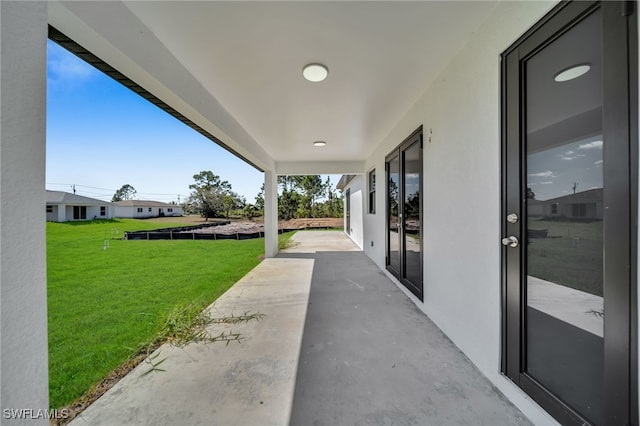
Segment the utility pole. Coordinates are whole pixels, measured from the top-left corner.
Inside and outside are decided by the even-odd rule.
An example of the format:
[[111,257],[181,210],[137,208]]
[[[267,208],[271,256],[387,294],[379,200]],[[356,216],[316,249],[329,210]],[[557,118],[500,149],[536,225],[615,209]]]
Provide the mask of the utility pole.
[[76,194],[76,185],[74,184],[72,185],[73,193],[74,194]]
[[576,189],[579,184],[576,182],[574,182],[573,187],[573,194],[575,194],[576,193]]

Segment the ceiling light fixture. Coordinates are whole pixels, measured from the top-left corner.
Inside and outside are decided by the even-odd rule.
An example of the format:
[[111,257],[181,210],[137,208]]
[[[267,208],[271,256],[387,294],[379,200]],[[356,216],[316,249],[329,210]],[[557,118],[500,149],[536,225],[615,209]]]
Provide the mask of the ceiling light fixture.
[[328,69],[325,65],[317,63],[313,63],[307,65],[303,67],[303,77],[307,80],[313,82],[320,82],[326,79],[328,75]]
[[324,141],[317,141],[313,142],[313,145],[317,147],[321,147],[326,146],[327,143]]
[[587,73],[591,68],[590,64],[580,64],[572,66],[557,73],[554,77],[554,81],[559,82],[563,82],[575,79]]

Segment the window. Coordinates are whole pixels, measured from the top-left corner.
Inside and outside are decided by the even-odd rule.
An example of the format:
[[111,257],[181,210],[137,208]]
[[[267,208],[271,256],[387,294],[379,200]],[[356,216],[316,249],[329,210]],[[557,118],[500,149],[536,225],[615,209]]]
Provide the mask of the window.
[[555,204],[551,204],[551,214],[557,214],[558,212],[558,205],[556,202]]
[[172,208],[168,208],[167,211],[169,212],[173,212],[173,209]]
[[100,216],[106,216],[106,206],[101,206],[100,209]]
[[586,204],[573,204],[572,207],[572,216],[575,217],[586,217]]
[[138,209],[137,207],[137,212],[140,213],[144,212],[143,211],[143,208],[139,207]]
[[368,173],[369,196],[369,214],[375,214],[376,210],[376,180],[375,169],[373,169]]
[[152,212],[152,208],[150,206],[148,209],[149,212]]
[[47,205],[46,208],[46,213],[53,213],[53,206],[49,205]]
[[73,206],[73,219],[75,220],[79,220],[86,219],[86,206]]

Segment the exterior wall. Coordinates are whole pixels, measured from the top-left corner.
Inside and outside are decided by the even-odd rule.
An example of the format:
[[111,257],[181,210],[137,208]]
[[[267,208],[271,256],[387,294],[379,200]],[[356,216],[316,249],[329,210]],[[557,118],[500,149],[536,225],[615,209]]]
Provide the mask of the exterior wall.
[[48,419],[30,420],[5,419],[5,409],[40,410],[48,409],[48,375],[45,222],[45,145],[47,2],[33,1],[0,1],[0,119],[0,253],[0,408],[3,414],[1,424],[48,425]]
[[[501,322],[500,259],[500,54],[532,25],[554,6],[555,2],[501,2],[465,46],[428,87],[366,162],[365,171],[375,167],[378,174],[376,213],[364,215],[364,250],[381,268],[385,269],[385,206],[386,184],[384,176],[385,156],[422,124],[424,133],[423,169],[424,177],[424,304],[407,292],[407,294],[449,337],[494,384],[535,423],[548,425],[557,423],[515,385],[500,374]],[[429,52],[414,52],[418,55]]]
[[51,206],[52,211],[46,213],[46,220],[48,221],[55,222],[59,221],[58,213],[59,215],[59,210],[57,205],[48,205]]
[[[124,206],[113,206],[113,217],[122,218],[146,218],[159,217],[159,208],[162,208],[165,216],[181,216],[183,213],[181,206],[161,207],[157,206],[151,207],[151,212],[149,211],[149,207],[141,207],[143,212],[138,212],[138,207]],[[172,208],[174,212],[168,212],[167,209]]]
[[[365,195],[364,180],[364,176],[360,175],[356,175],[345,187],[343,191],[346,197],[346,190],[350,188],[350,205],[351,209],[350,222],[350,232],[346,232],[346,213],[344,219],[344,226],[345,232],[362,250],[363,246],[363,234],[364,230],[363,221]],[[344,205],[346,209],[346,199]]]

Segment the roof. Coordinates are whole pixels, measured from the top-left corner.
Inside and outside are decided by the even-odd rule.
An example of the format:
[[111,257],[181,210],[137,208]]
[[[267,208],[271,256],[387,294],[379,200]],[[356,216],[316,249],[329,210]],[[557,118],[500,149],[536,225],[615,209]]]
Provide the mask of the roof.
[[114,205],[118,207],[173,207],[173,208],[182,206],[157,201],[147,200],[123,200],[125,201],[120,201],[112,203]]
[[544,201],[547,203],[557,203],[561,202],[568,203],[593,202],[599,201],[603,200],[603,188],[596,188],[588,190],[555,198]]
[[105,201],[101,200],[82,196],[70,193],[61,191],[56,191],[46,190],[46,204],[84,205],[109,205],[112,203]]
[[350,182],[355,176],[356,175],[342,175],[336,187],[339,190],[343,190]]

